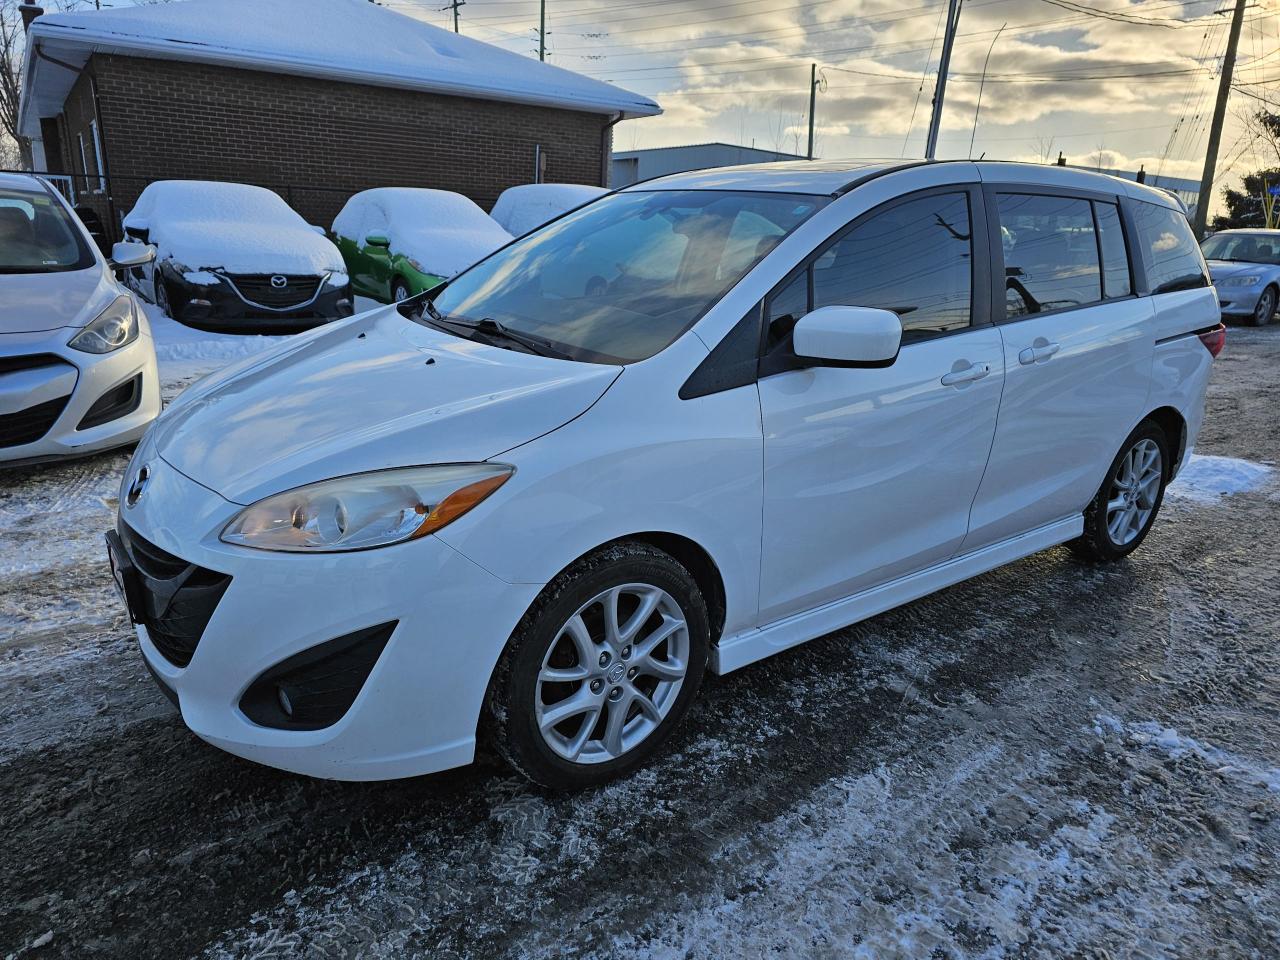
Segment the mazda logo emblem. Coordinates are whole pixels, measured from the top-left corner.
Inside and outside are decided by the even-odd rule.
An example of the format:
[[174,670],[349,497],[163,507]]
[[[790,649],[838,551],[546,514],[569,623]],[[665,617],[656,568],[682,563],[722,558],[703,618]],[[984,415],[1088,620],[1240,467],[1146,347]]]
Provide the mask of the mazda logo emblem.
[[144,464],[138,470],[129,486],[126,495],[126,503],[128,507],[133,507],[140,499],[150,479],[150,469],[149,464]]
[[271,277],[270,282],[273,289],[284,289],[288,284],[287,276],[279,275],[275,275]]

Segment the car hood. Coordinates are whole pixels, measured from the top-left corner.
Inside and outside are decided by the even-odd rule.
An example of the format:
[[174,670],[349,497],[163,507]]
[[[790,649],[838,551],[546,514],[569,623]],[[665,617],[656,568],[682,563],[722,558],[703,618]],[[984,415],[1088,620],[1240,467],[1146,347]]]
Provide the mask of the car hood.
[[557,360],[510,351],[466,340],[415,324],[388,307],[301,336],[189,389],[158,419],[153,434],[158,455],[183,474],[234,502],[247,504],[271,494],[322,479],[397,466],[485,460],[555,429],[587,410],[620,375],[620,367]]
[[1235,261],[1208,260],[1211,278],[1215,281],[1238,275],[1254,275],[1265,276],[1280,271],[1275,265]]
[[34,332],[82,326],[92,320],[122,291],[114,285],[99,265],[83,270],[33,274],[0,274],[0,334]]
[[151,228],[151,238],[161,259],[169,259],[191,270],[220,270],[235,274],[273,274],[318,275],[328,272],[345,272],[341,254],[331,241],[306,227],[289,224],[244,224],[213,220],[209,221],[171,221]]

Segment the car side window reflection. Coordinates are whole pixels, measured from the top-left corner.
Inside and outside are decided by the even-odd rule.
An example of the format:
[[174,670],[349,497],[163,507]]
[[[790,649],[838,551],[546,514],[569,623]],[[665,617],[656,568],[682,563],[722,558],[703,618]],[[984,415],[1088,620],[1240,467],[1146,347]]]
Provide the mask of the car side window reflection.
[[1090,202],[1084,199],[1030,194],[999,194],[997,200],[1005,262],[1006,316],[1010,318],[1097,302],[1103,298],[1098,241]]
[[768,305],[766,315],[766,352],[770,351],[788,336],[798,320],[809,311],[809,269],[802,271],[773,296]]
[[943,193],[917,198],[895,205],[864,220],[817,258],[813,265],[813,308],[831,305],[865,306],[890,310],[900,315],[906,343],[969,327],[971,320],[973,250],[968,198],[966,193]]

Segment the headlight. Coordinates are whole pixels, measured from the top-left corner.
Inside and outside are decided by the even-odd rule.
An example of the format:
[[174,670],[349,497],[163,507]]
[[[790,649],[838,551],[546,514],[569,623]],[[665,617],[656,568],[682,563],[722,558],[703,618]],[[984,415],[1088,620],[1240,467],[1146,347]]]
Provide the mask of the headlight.
[[137,339],[139,327],[132,299],[127,296],[120,296],[105,310],[71,339],[67,344],[72,348],[92,354],[105,354],[125,346]]
[[292,552],[345,552],[400,543],[430,534],[471,510],[508,480],[516,468],[503,464],[476,463],[398,468],[348,476],[315,483],[264,498],[240,512],[222,531],[220,539],[226,543],[266,550]]
[[1236,276],[1230,277],[1217,281],[1217,286],[1229,286],[1240,287],[1253,286],[1260,282],[1261,276]]
[[426,272],[420,261],[411,257],[406,257],[405,260],[414,270],[420,273],[424,273]]

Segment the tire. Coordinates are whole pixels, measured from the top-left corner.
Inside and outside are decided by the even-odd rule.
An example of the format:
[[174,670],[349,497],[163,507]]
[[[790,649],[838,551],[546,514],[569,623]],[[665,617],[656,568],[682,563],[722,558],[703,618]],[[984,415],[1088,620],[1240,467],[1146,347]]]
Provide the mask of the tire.
[[161,311],[163,315],[172,318],[171,308],[165,285],[158,271],[157,272],[153,281],[154,286],[153,291],[153,302]]
[[401,279],[398,278],[393,281],[391,292],[391,299],[393,303],[398,303],[406,299],[411,295],[407,284]]
[[[1151,420],[1144,420],[1127,438],[1113,462],[1099,491],[1084,512],[1084,532],[1069,545],[1078,556],[1090,562],[1111,562],[1128,555],[1140,545],[1149,532],[1159,512],[1171,468],[1168,440],[1159,426]],[[1154,450],[1157,457],[1152,461],[1150,454]]]
[[[516,628],[490,682],[486,714],[487,730],[499,753],[523,776],[553,790],[573,790],[600,784],[634,771],[657,753],[686,714],[703,679],[711,641],[707,605],[690,573],[667,553],[646,544],[621,541],[582,558],[549,583]],[[621,620],[624,629],[607,638],[608,598],[617,597],[615,623]],[[646,620],[636,624],[641,604],[655,604]],[[646,654],[642,646],[665,634]]]
[[1277,288],[1269,285],[1260,296],[1251,319],[1252,325],[1261,327],[1267,325],[1271,322],[1277,307]]

